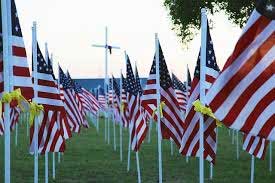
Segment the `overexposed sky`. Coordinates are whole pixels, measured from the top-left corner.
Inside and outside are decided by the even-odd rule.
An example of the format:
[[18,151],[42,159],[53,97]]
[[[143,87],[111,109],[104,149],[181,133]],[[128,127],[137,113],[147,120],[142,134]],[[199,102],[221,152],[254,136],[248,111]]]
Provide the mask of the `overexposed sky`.
[[[200,35],[198,34],[193,41],[189,44],[187,49],[180,42],[180,40],[171,29],[172,25],[167,11],[163,5],[163,0],[79,0],[75,1],[69,0],[15,0],[17,5],[18,12],[29,58],[30,58],[31,38],[31,28],[33,20],[37,21],[38,32],[37,33],[41,49],[43,49],[46,41],[48,43],[49,51],[53,53],[54,63],[59,62],[62,67],[69,70],[73,78],[85,78],[104,77],[104,49],[97,48],[93,48],[91,44],[104,44],[105,26],[108,26],[109,32],[109,40],[112,45],[120,46],[122,50],[113,50],[113,54],[109,58],[109,74],[113,73],[115,76],[119,76],[120,69],[125,69],[124,49],[126,50],[133,65],[137,61],[140,77],[147,77],[151,66],[154,52],[154,32],[159,33],[160,42],[170,71],[173,71],[181,80],[185,79],[186,65],[190,66],[192,76],[198,54],[200,45]],[[214,23],[214,28],[211,33],[218,63],[221,68],[232,51],[235,44],[241,32],[239,28],[228,21],[225,15],[221,12],[211,18]]]

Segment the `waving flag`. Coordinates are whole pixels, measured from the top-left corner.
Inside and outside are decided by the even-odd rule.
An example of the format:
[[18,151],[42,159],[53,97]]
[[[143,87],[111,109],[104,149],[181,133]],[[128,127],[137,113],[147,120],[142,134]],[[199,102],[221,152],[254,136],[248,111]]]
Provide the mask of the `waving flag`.
[[275,2],[265,0],[263,1],[259,1],[257,8],[253,12],[244,28],[241,36],[237,43],[233,52],[227,61],[221,73],[207,94],[206,101],[209,105],[217,118],[230,128],[235,129],[254,136],[258,136],[270,140],[275,140],[275,77],[274,73],[275,63],[275,48],[274,44],[275,30]]
[[140,98],[138,88],[138,86],[135,79],[130,61],[128,56],[127,55],[126,74],[127,72],[126,83],[127,101],[129,113],[128,117],[130,122],[131,140],[131,144],[132,150],[137,151],[139,150],[140,146],[144,139],[146,135],[147,129],[146,122],[144,121],[141,109],[140,102]]
[[[58,89],[55,81],[53,77],[53,71],[51,65],[48,65],[45,60],[37,43],[37,66],[34,65],[33,67],[37,67],[37,75],[36,73],[37,79],[37,87],[36,85],[38,96],[37,94],[36,102],[43,105],[44,111],[41,124],[39,124],[38,137],[38,152],[43,154],[46,152],[64,152],[65,148],[65,140],[61,132],[60,127],[58,123],[58,116],[60,112],[65,118],[65,111],[63,103],[60,97]],[[30,136],[31,142],[30,152],[33,153],[34,151],[34,143],[33,139],[34,127],[32,124]]]
[[264,159],[269,141],[263,138],[257,137],[258,136],[253,136],[250,134],[245,134],[243,140],[243,149],[249,153],[250,154],[255,156],[256,157],[260,159]]
[[102,110],[106,110],[107,106],[107,103],[104,91],[104,89],[100,87],[98,90],[98,100],[100,107]]
[[[199,157],[199,120],[201,114],[194,110],[193,102],[200,98],[200,54],[199,56],[195,70],[194,77],[191,86],[190,97],[188,101],[186,112],[185,123],[185,130],[182,139],[180,151],[183,155],[188,156],[194,156]],[[204,158],[213,163],[215,162],[216,152],[216,123],[214,119],[205,115],[204,120]],[[219,69],[216,60],[213,44],[208,27],[207,34],[207,43],[206,52],[207,56],[206,63],[206,82],[205,80],[206,92],[210,88],[215,79],[219,74]]]
[[[15,89],[20,88],[23,96],[27,99],[33,99],[33,91],[32,82],[30,74],[25,46],[21,29],[19,18],[16,7],[15,1],[11,0],[11,32],[10,43],[12,47],[11,58],[9,63],[12,69],[10,71],[10,80],[11,90]],[[14,105],[11,105],[11,129],[14,129],[15,125],[18,121],[18,117],[21,110]],[[1,97],[4,91],[3,68],[3,48],[1,45],[0,52],[0,76],[1,74],[0,81],[0,95]],[[4,134],[4,125],[2,120],[0,120],[0,135]],[[0,44],[3,45],[2,34],[2,28],[1,30],[1,35]]]
[[[176,94],[173,88],[173,84],[171,79],[169,73],[165,60],[165,59],[161,48],[159,44],[159,53],[160,85],[161,105],[163,105],[162,109],[163,117],[161,117],[161,130],[163,138],[168,139],[172,138],[179,148],[182,138],[184,121],[180,111],[180,108],[178,103]],[[156,84],[156,62],[154,57],[153,63],[151,69],[149,77],[141,99],[142,101],[141,103],[143,107],[150,115],[155,117],[156,120],[157,116],[154,114],[157,109],[157,95],[156,91],[158,87]]]
[[186,103],[187,103],[186,101],[187,97],[186,99],[187,90],[185,85],[173,74],[172,73],[172,77],[173,87],[175,90],[178,102],[180,106],[181,111],[183,111],[183,113],[186,109]]
[[80,127],[83,122],[82,122],[83,120],[81,112],[79,110],[78,105],[74,96],[73,87],[71,81],[72,80],[69,80],[61,68],[60,66],[59,69],[59,77],[61,88],[63,88],[64,94],[64,106],[67,114],[68,122],[72,131],[75,132],[80,132]]
[[128,127],[129,125],[128,113],[127,102],[127,98],[126,89],[127,83],[126,85],[126,80],[123,75],[121,75],[122,83],[122,90],[121,88],[122,92],[121,90],[122,95],[121,97],[122,101],[121,102],[122,112],[121,116],[122,114],[122,122],[124,127]]

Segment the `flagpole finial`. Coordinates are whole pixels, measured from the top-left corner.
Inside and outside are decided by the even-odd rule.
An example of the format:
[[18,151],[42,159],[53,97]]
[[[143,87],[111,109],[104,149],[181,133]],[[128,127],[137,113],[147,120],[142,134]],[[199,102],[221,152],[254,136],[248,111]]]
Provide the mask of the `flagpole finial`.
[[207,12],[205,8],[202,8],[201,11],[202,14],[206,14],[206,12]]

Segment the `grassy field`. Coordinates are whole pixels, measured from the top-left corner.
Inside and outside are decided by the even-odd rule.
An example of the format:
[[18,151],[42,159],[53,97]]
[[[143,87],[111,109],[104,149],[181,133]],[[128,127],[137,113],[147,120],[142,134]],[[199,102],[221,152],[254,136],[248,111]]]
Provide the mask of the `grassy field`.
[[[91,128],[82,130],[80,134],[74,134],[73,138],[66,143],[67,147],[65,154],[63,156],[60,164],[56,163],[56,180],[51,179],[52,173],[52,154],[49,154],[49,182],[71,183],[74,182],[84,183],[89,182],[108,182],[112,183],[121,182],[137,182],[135,154],[131,152],[131,168],[129,172],[126,171],[127,163],[128,131],[123,130],[123,162],[120,162],[119,155],[119,129],[118,125],[116,131],[117,137],[117,151],[113,151],[113,128],[111,124],[110,133],[110,144],[108,145],[104,139],[104,122],[100,120],[100,130],[98,134],[96,130],[91,124]],[[218,152],[213,180],[209,180],[209,163],[205,162],[205,172],[206,182],[221,183],[245,183],[250,181],[250,157],[247,152],[241,151],[240,156],[240,160],[236,161],[236,146],[231,144],[231,136],[228,135],[228,130],[220,127],[219,132]],[[163,176],[164,182],[175,183],[179,182],[184,183],[189,183],[198,182],[198,159],[192,157],[187,164],[185,158],[179,155],[174,145],[174,155],[171,157],[170,148],[170,141],[163,141],[162,145],[163,149]],[[14,139],[15,132],[12,133],[11,142],[12,140],[11,149],[11,181],[14,183],[29,183],[33,182],[33,157],[28,154],[28,138],[26,135],[26,124],[20,124],[19,129],[19,133],[18,146],[15,148]],[[140,153],[140,161],[142,182],[158,182],[157,147],[157,139],[155,127],[153,125],[150,144],[146,140],[142,145]],[[275,183],[275,169],[271,174],[268,170],[268,166],[269,155],[262,161],[257,159],[255,163],[255,183]],[[4,138],[0,137],[0,161],[1,165],[0,172],[0,182],[4,182]],[[39,182],[44,182],[44,155],[39,158]],[[273,159],[275,159],[275,153],[273,148]]]

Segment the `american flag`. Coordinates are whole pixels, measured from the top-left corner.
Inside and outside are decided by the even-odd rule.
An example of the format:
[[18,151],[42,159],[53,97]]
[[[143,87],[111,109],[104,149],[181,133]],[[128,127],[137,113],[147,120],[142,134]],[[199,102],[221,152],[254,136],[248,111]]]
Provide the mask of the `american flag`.
[[[38,44],[37,45],[37,65],[32,67],[37,67],[37,72],[36,76],[37,82],[36,91],[38,95],[35,101],[39,104],[43,105],[44,111],[42,119],[41,124],[39,124],[38,137],[38,143],[39,151],[37,151],[41,153],[50,152],[64,152],[65,148],[65,140],[61,132],[61,129],[58,123],[58,116],[60,112],[65,118],[65,111],[63,103],[60,97],[56,82],[53,77],[53,73],[52,66],[47,64],[42,54]],[[31,129],[30,138],[31,142],[30,151],[32,154],[34,151],[34,144],[33,137],[34,131],[34,127],[32,124]]]
[[[185,82],[186,90],[185,97],[186,95],[186,100],[184,106],[185,104],[185,108],[186,108],[190,95],[191,87],[191,83],[192,81],[190,72],[188,66],[187,67],[187,81]],[[185,111],[186,113],[186,110]]]
[[104,89],[100,87],[98,89],[98,100],[100,107],[102,110],[106,110],[107,106],[106,97],[104,91]]
[[128,120],[129,118],[130,123],[129,128],[130,126],[131,136],[131,144],[132,150],[137,151],[139,150],[140,146],[144,139],[146,135],[147,130],[147,126],[142,114],[140,103],[140,98],[138,88],[138,86],[136,82],[132,68],[129,57],[127,55],[126,74],[126,88],[125,88],[127,95],[127,105],[129,113]]
[[[10,64],[12,68],[10,71],[10,80],[9,82],[12,90],[19,88],[21,89],[22,94],[27,100],[33,98],[33,91],[32,82],[30,74],[25,46],[22,33],[19,19],[16,7],[14,0],[11,0],[11,33],[10,42],[12,49]],[[0,96],[2,96],[4,90],[3,65],[3,49],[2,45],[3,45],[2,33],[1,31],[0,48],[0,75],[1,73],[0,82]],[[11,129],[13,129],[18,121],[18,117],[21,109],[14,107],[17,105],[11,105]],[[0,135],[4,134],[4,125],[3,120],[0,120]]]
[[115,76],[112,76],[113,94],[113,106],[114,110],[115,120],[120,122],[120,107],[121,109],[120,103],[121,105],[120,100],[120,87],[115,78],[113,77]]
[[113,99],[114,95],[113,86],[113,79],[111,78],[109,79],[108,92],[108,103],[111,108],[113,107]]
[[72,86],[72,93],[75,99],[75,100],[78,105],[78,109],[80,112],[82,116],[82,123],[81,123],[83,127],[88,128],[89,126],[89,124],[86,118],[86,114],[85,107],[89,108],[88,103],[85,103],[85,100],[82,99],[84,98],[82,89],[80,85],[74,81],[72,79],[68,71],[67,72],[67,77]]
[[177,99],[180,106],[181,111],[183,111],[183,113],[186,109],[186,105],[187,101],[186,100],[187,98],[186,93],[187,95],[186,85],[179,80],[174,73],[173,75],[172,73],[172,77],[173,87],[176,93]]
[[[197,61],[197,65],[195,69],[194,77],[191,86],[190,97],[188,101],[186,112],[185,123],[185,129],[182,140],[180,151],[183,155],[188,156],[194,156],[199,157],[199,141],[200,137],[199,132],[199,120],[201,114],[194,110],[193,102],[200,98],[200,54]],[[215,162],[216,152],[217,147],[216,142],[216,123],[214,119],[206,116],[204,118],[204,158],[213,163]],[[213,44],[208,27],[207,33],[206,62],[206,81],[202,84],[204,84],[206,88],[206,92],[211,86],[215,79],[219,74],[219,69],[216,60]]]
[[87,103],[86,106],[88,106],[86,110],[88,111],[86,112],[90,112],[94,115],[98,115],[97,114],[99,110],[100,106],[99,102],[93,94],[86,89],[82,87],[83,94],[82,92],[83,98],[86,101],[83,103]]
[[69,126],[70,124],[71,131],[76,132],[80,132],[80,127],[83,122],[82,122],[83,120],[81,112],[79,110],[78,105],[75,99],[73,92],[73,87],[71,82],[60,67],[59,68],[59,76],[60,84],[64,91],[64,105],[67,115]]
[[275,32],[275,23],[274,19],[275,11],[275,2],[270,0],[259,1],[257,8],[252,13],[246,25],[243,30],[243,32],[237,43],[233,52],[227,61],[221,73],[212,86],[207,95],[207,102],[217,118],[230,128],[235,129],[254,136],[258,136],[270,140],[275,140],[275,92],[274,88],[275,84],[275,77],[274,73],[275,63],[275,48],[274,44]]
[[[159,58],[160,88],[161,102],[164,102],[163,112],[163,116],[161,119],[161,129],[162,135],[164,139],[168,139],[172,138],[179,148],[182,137],[183,131],[183,125],[184,121],[180,111],[180,108],[177,100],[175,91],[174,91],[172,82],[166,63],[166,62],[161,48],[159,44]],[[159,78],[156,78],[156,61],[154,56],[153,64],[151,68],[149,77],[141,99],[142,101],[141,103],[144,109],[152,116],[157,109],[157,90],[158,86],[156,84],[156,80]],[[157,115],[153,116],[156,120]]]
[[269,143],[268,139],[267,141],[266,139],[251,135],[252,134],[244,134],[243,141],[243,150],[247,151],[249,154],[253,155],[258,158],[260,159],[264,159],[266,152],[267,147]]
[[121,116],[122,114],[122,119],[123,125],[126,129],[129,125],[128,112],[127,103],[127,99],[126,88],[127,84],[126,86],[126,80],[123,75],[121,75],[122,83],[122,90],[121,88],[122,92],[121,90],[122,97],[121,95],[122,102],[121,100],[122,113]]

